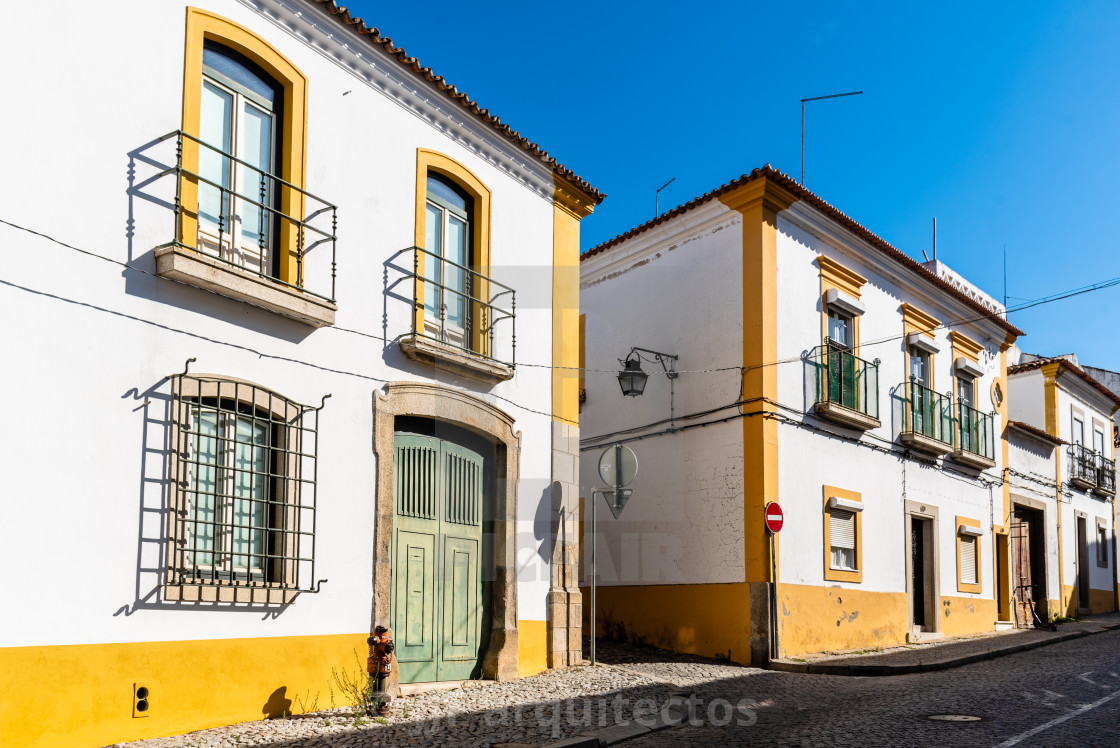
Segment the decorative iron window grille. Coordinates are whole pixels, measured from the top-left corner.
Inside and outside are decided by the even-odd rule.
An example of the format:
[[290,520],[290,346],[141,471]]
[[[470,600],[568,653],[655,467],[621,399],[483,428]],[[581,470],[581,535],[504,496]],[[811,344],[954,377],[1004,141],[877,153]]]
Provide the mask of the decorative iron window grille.
[[183,373],[173,377],[172,407],[173,429],[172,480],[173,496],[167,588],[169,600],[269,603],[289,603],[297,592],[318,592],[321,580],[315,580],[315,549],[318,424],[319,408],[298,404],[268,389],[237,379]]
[[1097,452],[1079,444],[1072,444],[1068,451],[1070,466],[1070,481],[1087,488],[1095,488],[1098,492],[1110,495],[1115,495],[1115,462],[1107,459]]

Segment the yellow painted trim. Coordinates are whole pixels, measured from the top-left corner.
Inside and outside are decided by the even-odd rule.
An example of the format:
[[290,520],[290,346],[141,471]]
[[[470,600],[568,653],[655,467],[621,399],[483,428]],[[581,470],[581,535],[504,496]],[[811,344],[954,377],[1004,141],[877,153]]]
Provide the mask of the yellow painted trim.
[[[1058,408],[1059,393],[1058,380],[1062,372],[1061,362],[1053,362],[1042,365],[1041,370],[1043,377],[1045,424],[1047,433],[1056,438],[1060,438]],[[1059,590],[1065,590],[1064,581],[1062,529],[1063,525],[1061,494],[1063,482],[1062,477],[1062,449],[1054,449],[1055,464],[1056,500],[1056,516]],[[1065,606],[1063,601],[1063,611]]]
[[585,376],[586,370],[586,314],[579,314],[579,359],[578,363],[579,367],[579,396],[582,400],[586,392]]
[[988,598],[940,596],[940,632],[947,637],[965,636],[994,631],[998,613],[998,606],[994,599]]
[[862,511],[855,513],[856,571],[838,570],[831,568],[831,537],[830,533],[831,515],[832,510],[828,505],[830,497],[834,496],[845,499],[862,502],[862,497],[861,493],[832,486],[823,485],[824,503],[823,521],[824,527],[824,580],[831,581],[862,583],[863,571]]
[[777,360],[777,214],[798,201],[795,195],[766,177],[749,182],[721,196],[721,202],[742,214],[742,269],[743,285],[741,319],[743,339],[743,399],[750,404],[743,422],[744,444],[744,512],[745,578],[747,582],[771,581],[770,538],[765,528],[763,512],[766,504],[778,500],[778,448],[777,421],[772,417],[778,397],[778,367],[760,365]]
[[983,348],[981,344],[956,331],[950,331],[949,336],[953,351],[954,362],[957,357],[963,357],[975,363],[979,363],[979,355]]
[[[368,632],[354,634],[0,648],[0,744],[25,748],[69,748],[102,745],[170,735],[267,717],[266,708],[297,713],[315,708],[329,708],[331,670],[364,673]],[[133,718],[132,691],[134,682],[150,687],[148,717]],[[66,705],[44,712],[44,697],[53,705]],[[336,706],[346,705],[335,689]]]
[[1103,590],[1090,588],[1089,592],[1091,612],[1095,614],[1100,613],[1110,613],[1116,610],[1116,602],[1111,590]]
[[[750,663],[750,586],[742,583],[718,584],[599,586],[597,590],[597,606],[596,621],[599,636],[707,657],[720,656],[745,665]],[[590,588],[583,587],[584,631],[590,631]]]
[[823,289],[834,288],[859,299],[861,294],[861,289],[867,282],[866,278],[836,261],[824,255],[819,255],[817,258]]
[[[186,18],[182,130],[198,138],[200,132],[203,46],[204,40],[213,40],[238,52],[258,65],[281,85],[283,92],[282,142],[280,152],[280,176],[298,188],[305,186],[308,81],[305,75],[275,48],[246,28],[210,12],[188,6]],[[184,176],[181,182],[181,219],[179,242],[188,247],[195,247],[197,242],[198,189],[197,180]],[[276,249],[280,252],[278,279],[299,286],[297,255],[298,230],[287,221],[281,221]],[[304,216],[304,199],[302,193],[281,186],[279,209],[289,216]],[[184,169],[198,173],[199,148],[192,140],[184,139],[182,156]]]
[[531,676],[542,672],[548,668],[548,622],[535,620],[518,620],[518,673],[519,677]]
[[552,415],[554,421],[575,425],[579,424],[579,394],[583,386],[582,367],[582,320],[579,310],[579,249],[580,221],[593,210],[594,206],[587,196],[562,177],[554,174],[552,324]]
[[980,594],[982,590],[983,549],[982,544],[982,536],[978,536],[974,539],[977,545],[975,557],[976,561],[976,576],[977,582],[973,584],[963,583],[962,578],[961,553],[961,539],[960,528],[964,526],[978,528],[983,527],[980,520],[963,517],[958,515],[956,519],[955,545],[956,549],[957,592]]
[[908,621],[908,597],[906,593],[870,591],[862,588],[841,588],[833,586],[800,585],[786,583],[778,594],[778,624],[782,655],[788,657],[813,653],[895,646],[905,643],[910,629]]
[[941,328],[941,322],[930,315],[907,303],[903,303],[899,306],[903,316],[904,330],[906,334],[917,332],[934,339],[936,329]]
[[[489,276],[491,256],[491,218],[492,192],[470,169],[445,154],[425,149],[417,149],[416,192],[414,244],[425,249],[426,227],[427,177],[429,172],[440,175],[452,181],[472,198],[470,262],[468,266],[483,276]],[[414,330],[421,333],[424,329],[424,287],[425,255],[418,253],[416,272],[419,277],[414,279],[417,304],[414,310]],[[471,338],[471,350],[485,355],[489,355],[489,339],[481,322],[472,325]],[[479,299],[489,299],[489,282],[485,277],[477,279],[472,287],[472,293]],[[471,319],[482,320],[482,305],[472,302]]]

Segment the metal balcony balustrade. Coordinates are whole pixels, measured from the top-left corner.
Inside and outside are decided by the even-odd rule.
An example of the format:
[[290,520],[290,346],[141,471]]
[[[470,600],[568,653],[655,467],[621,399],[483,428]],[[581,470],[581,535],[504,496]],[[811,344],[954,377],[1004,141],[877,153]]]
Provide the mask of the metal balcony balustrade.
[[[160,247],[171,246],[194,250],[270,281],[333,303],[336,295],[337,206],[285,180],[179,129],[164,136],[157,143],[174,138],[176,142],[175,166],[160,173],[159,177],[174,174],[176,178],[174,206],[175,224],[175,239]],[[201,239],[201,228],[193,246],[183,232],[184,211],[188,209],[201,224],[199,205],[183,205],[184,183],[196,185],[200,204],[204,190],[216,191],[218,198],[217,235],[212,248]],[[318,292],[307,287],[304,269],[309,252],[328,243],[331,251],[329,292],[323,282]],[[233,188],[184,166],[184,144],[199,148],[199,162],[206,152],[220,161],[222,174],[236,174]],[[257,238],[255,248],[242,244],[231,206],[247,206],[256,213],[256,226],[250,228]],[[268,259],[277,251],[294,253],[296,264],[294,279],[282,280],[271,268]],[[292,215],[280,207],[287,205],[302,206],[303,216]],[[245,257],[253,254],[259,268],[246,267]]]
[[873,419],[879,419],[878,386],[878,376],[879,360],[867,361],[856,356],[848,350],[826,342],[812,350],[810,358],[816,365],[817,379],[816,396],[818,404],[834,404],[863,414]]
[[[397,341],[406,336],[424,339],[459,350],[470,357],[483,359],[511,369],[516,367],[516,293],[514,289],[466,265],[458,264],[417,245],[397,251],[386,264],[386,291],[391,292],[400,282],[411,281],[412,319],[410,331],[396,337]],[[449,275],[449,268],[462,276],[463,284],[455,286],[443,282],[443,275],[427,272],[421,268],[421,259],[425,268],[440,267]],[[449,322],[449,301],[462,306],[460,314],[461,326]],[[438,306],[438,316],[432,317],[425,313],[430,301],[428,294],[434,295]],[[504,330],[508,327],[508,359],[498,354],[499,347],[506,348]],[[402,273],[394,282],[389,281],[389,268]],[[410,254],[411,262],[399,263],[400,259]],[[502,339],[496,337],[499,332],[503,332]]]
[[905,423],[904,433],[917,434],[947,445],[952,445],[954,440],[954,423],[952,407],[952,399],[950,395],[938,393],[924,385],[915,378],[901,385],[905,401],[904,413]]
[[995,461],[994,417],[991,413],[985,414],[963,403],[958,403],[957,409],[958,437],[958,446],[961,450]]
[[1115,494],[1115,463],[1083,445],[1074,444],[1069,447],[1068,453],[1070,460],[1070,481],[1085,488],[1094,488],[1103,493],[1111,495]]

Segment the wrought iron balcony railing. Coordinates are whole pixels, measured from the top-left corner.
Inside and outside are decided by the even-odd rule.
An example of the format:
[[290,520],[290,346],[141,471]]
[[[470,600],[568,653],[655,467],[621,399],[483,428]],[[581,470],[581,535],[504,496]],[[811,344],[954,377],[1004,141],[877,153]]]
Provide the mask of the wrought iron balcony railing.
[[963,403],[958,403],[958,448],[990,460],[995,460],[994,418],[992,414],[985,414]]
[[[398,251],[386,264],[386,291],[391,293],[400,282],[411,281],[412,320],[410,332],[396,336],[398,341],[406,335],[427,340],[462,351],[470,357],[482,359],[513,369],[516,364],[516,293],[514,289],[487,276],[472,267],[454,262],[417,245]],[[390,267],[401,273],[394,282],[389,280]],[[400,262],[411,253],[411,262]]]
[[[174,138],[176,142],[175,166],[161,172],[159,177],[175,174],[175,239],[164,245],[194,250],[274,282],[333,303],[335,299],[337,206],[272,173],[181,130],[164,135],[157,143]],[[329,291],[325,277],[315,278],[315,291],[307,285],[305,267],[312,251],[325,244],[330,246]],[[294,257],[294,267],[281,266],[290,257]],[[325,259],[316,265],[325,269]]]
[[950,395],[938,393],[913,379],[902,384],[902,390],[905,396],[904,416],[905,420],[904,432],[914,433],[949,445],[953,443],[953,426],[952,399]]
[[1085,488],[1096,488],[1102,493],[1115,494],[1115,463],[1097,452],[1079,444],[1074,444],[1069,447],[1068,453],[1070,460],[1070,481]]
[[825,343],[811,351],[811,360],[816,363],[817,381],[816,392],[817,402],[838,405],[875,419],[879,419],[878,384],[879,361],[865,361],[849,351],[831,344]]

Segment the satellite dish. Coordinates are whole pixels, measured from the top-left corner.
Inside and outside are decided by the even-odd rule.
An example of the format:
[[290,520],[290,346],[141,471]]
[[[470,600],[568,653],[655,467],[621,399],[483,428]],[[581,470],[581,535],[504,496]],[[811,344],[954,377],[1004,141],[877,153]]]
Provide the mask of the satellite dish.
[[628,485],[635,479],[638,467],[636,455],[629,447],[620,444],[616,444],[605,449],[599,460],[599,474],[607,486],[617,489]]

